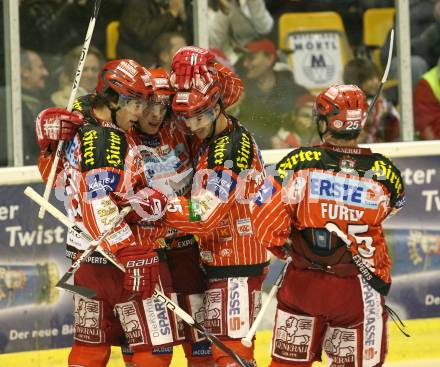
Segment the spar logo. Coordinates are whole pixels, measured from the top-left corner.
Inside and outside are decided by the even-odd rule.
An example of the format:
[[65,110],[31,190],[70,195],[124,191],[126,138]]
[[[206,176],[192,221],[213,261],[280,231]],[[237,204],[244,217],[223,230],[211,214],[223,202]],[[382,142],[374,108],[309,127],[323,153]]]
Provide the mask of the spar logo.
[[171,333],[171,327],[168,316],[166,305],[160,301],[159,301],[155,299],[154,303],[154,307],[156,312],[156,316],[158,321],[159,330],[161,335],[170,335]]

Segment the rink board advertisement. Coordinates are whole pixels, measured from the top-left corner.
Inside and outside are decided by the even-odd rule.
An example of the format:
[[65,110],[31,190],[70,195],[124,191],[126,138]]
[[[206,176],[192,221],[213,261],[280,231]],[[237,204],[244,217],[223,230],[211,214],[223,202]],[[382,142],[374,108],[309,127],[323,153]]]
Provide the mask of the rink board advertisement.
[[[38,206],[24,196],[23,191],[26,185],[2,186],[0,192],[0,353],[8,353],[41,349],[68,347],[72,344],[73,324],[72,298],[70,294],[52,287],[67,269],[69,263],[65,257],[65,246],[66,228],[47,212],[44,221],[37,219]],[[407,205],[400,213],[385,223],[386,235],[393,263],[393,284],[386,302],[404,318],[417,318],[440,317],[440,157],[426,157],[402,158],[393,160],[402,172],[406,186],[407,198]],[[279,273],[281,262],[274,262],[264,285],[267,291]],[[63,204],[52,197],[52,202],[64,212]],[[37,192],[43,193],[43,184],[33,185]],[[274,315],[266,315],[270,319]]]
[[[18,185],[14,186],[2,186],[0,190],[0,353],[6,353],[39,349],[45,349],[69,346],[72,342],[73,328],[72,295],[53,286],[67,269],[68,262],[65,257],[65,249],[66,227],[47,213],[43,220],[38,219],[38,206],[22,193],[27,185]],[[40,193],[44,192],[44,184],[32,184],[33,188]],[[52,203],[65,213],[62,203],[52,198]]]

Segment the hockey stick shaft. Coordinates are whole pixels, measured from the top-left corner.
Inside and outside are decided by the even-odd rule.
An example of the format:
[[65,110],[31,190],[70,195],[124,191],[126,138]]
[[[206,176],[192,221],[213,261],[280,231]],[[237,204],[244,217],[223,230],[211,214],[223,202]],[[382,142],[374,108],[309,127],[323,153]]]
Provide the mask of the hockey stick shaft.
[[[103,233],[95,240],[93,238],[87,231],[80,228],[70,220],[67,216],[37,193],[33,188],[28,186],[24,191],[25,195],[26,195],[46,210],[53,216],[84,239],[87,241],[91,242],[90,246],[94,246],[94,250],[100,249],[100,243],[102,243],[116,226],[122,222],[123,218],[133,209],[129,207],[124,208],[115,219],[111,228]],[[110,257],[108,252],[100,252],[105,256],[120,269],[124,271],[123,266],[114,260],[116,259]],[[76,262],[82,258],[82,262],[87,258],[86,253],[90,255],[93,251],[88,252],[87,249]],[[71,267],[75,267],[73,263]]]
[[[89,23],[84,43],[73,82],[72,88],[67,107],[68,112],[72,111],[74,101],[78,90],[81,77],[91,40],[93,34],[101,0],[95,0],[94,11]],[[43,196],[45,200],[49,199],[55,177],[56,171],[62,151],[64,141],[60,140],[58,143],[57,148],[45,188]],[[38,214],[39,219],[44,219],[45,210],[44,207],[40,207]]]
[[393,50],[394,40],[394,29],[391,29],[390,41],[388,57],[386,66],[378,90],[375,95],[371,103],[370,104],[367,114],[367,116],[369,116],[373,109],[382,91],[384,85],[388,78],[389,71],[391,63]]
[[219,340],[218,338],[206,330],[185,311],[170,299],[167,296],[157,289],[155,289],[153,296],[159,301],[166,305],[167,307],[189,325],[193,327],[206,337],[209,340],[220,349],[227,354],[243,367],[247,367],[249,366],[245,360]]
[[279,275],[271,289],[265,301],[260,310],[251,327],[245,337],[241,339],[241,343],[246,347],[250,348],[252,345],[252,341],[258,328],[259,327],[268,308],[273,298],[275,297],[284,277],[284,273],[287,265],[287,261],[283,267]]

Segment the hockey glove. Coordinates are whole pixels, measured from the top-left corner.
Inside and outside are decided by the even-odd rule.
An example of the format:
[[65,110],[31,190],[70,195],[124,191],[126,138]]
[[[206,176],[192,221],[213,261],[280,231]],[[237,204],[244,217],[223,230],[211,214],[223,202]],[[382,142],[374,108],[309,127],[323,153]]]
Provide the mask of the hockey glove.
[[58,141],[63,140],[68,141],[72,139],[76,133],[77,129],[84,124],[83,119],[75,113],[69,112],[63,108],[47,108],[39,113],[36,120],[36,126],[35,126],[38,143],[42,151],[47,150],[50,145],[58,143]]
[[132,206],[133,210],[125,218],[128,223],[137,223],[143,221],[154,221],[160,219],[164,214],[169,199],[161,192],[152,188],[146,187],[135,194],[129,195],[120,202],[119,205],[124,206]]
[[143,246],[136,245],[127,247],[124,248],[117,253],[117,259],[125,266],[124,283],[124,289],[141,294],[143,298],[151,298],[159,278],[159,259],[158,255],[155,251]]
[[173,86],[179,89],[190,89],[193,84],[196,84],[197,79],[200,78],[207,84],[212,82],[212,76],[208,69],[208,65],[211,61],[213,64],[215,57],[213,53],[205,49],[193,46],[187,46],[179,49],[173,58],[172,65],[172,73],[170,80]]

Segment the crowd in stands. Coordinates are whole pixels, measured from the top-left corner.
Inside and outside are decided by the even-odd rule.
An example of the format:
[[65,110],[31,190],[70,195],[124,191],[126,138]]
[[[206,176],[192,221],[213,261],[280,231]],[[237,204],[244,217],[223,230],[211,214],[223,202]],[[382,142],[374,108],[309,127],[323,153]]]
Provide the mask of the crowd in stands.
[[[220,62],[233,68],[243,80],[245,85],[244,97],[229,111],[239,117],[254,134],[261,149],[282,148],[316,144],[320,142],[312,116],[313,99],[316,89],[301,84],[295,76],[296,71],[289,60],[296,51],[279,45],[279,17],[288,12],[337,12],[342,19],[351,53],[339,78],[340,83],[358,84],[371,102],[377,91],[387,55],[387,40],[383,45],[379,64],[371,56],[370,50],[363,45],[363,13],[370,8],[394,7],[393,0],[342,0],[338,1],[306,0],[284,1],[260,0],[209,0],[208,19],[210,48]],[[21,0],[20,8],[21,71],[24,143],[24,164],[34,164],[38,151],[33,135],[33,126],[36,113],[47,106],[66,106],[89,20],[93,12],[94,0]],[[86,63],[83,72],[78,95],[93,92],[99,68],[107,59],[107,27],[110,22],[118,21],[118,39],[115,58],[131,58],[146,66],[162,66],[169,71],[173,54],[181,47],[194,43],[192,2],[181,0],[102,0]],[[410,0],[411,19],[412,70],[413,74],[415,139],[440,139],[440,77],[438,60],[440,55],[440,0]],[[362,138],[363,143],[400,141],[400,121],[397,95],[386,91],[379,98],[367,121],[367,128]],[[390,78],[397,79],[397,51],[395,46]],[[0,165],[7,165],[4,151],[0,155]],[[320,67],[327,62],[325,58],[313,61]],[[4,140],[6,125],[2,120],[0,129]],[[4,67],[0,65],[2,74],[0,81],[4,87]],[[304,67],[298,71],[306,75],[312,72]],[[0,103],[5,104],[3,87],[0,94]],[[0,117],[4,120],[4,111]]]

